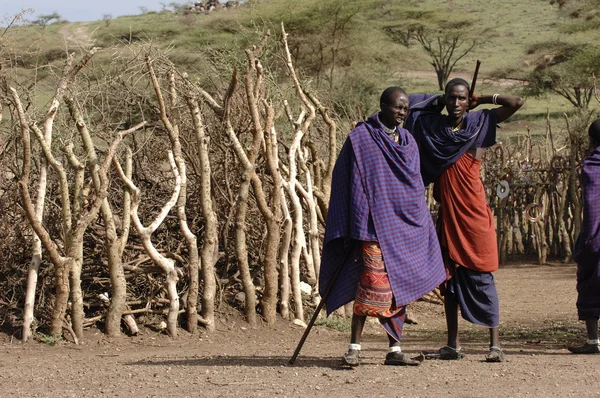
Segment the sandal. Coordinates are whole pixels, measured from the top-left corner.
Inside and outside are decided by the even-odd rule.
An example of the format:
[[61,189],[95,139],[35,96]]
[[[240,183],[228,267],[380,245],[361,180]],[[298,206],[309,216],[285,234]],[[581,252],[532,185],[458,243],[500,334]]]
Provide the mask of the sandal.
[[351,367],[355,367],[360,365],[359,360],[360,354],[360,350],[349,349],[347,353],[345,354],[344,355],[342,359],[343,365]]
[[493,363],[495,363],[504,362],[505,358],[505,356],[503,352],[500,347],[498,347],[494,346],[490,348],[490,352],[485,358],[486,362]]
[[384,361],[384,365],[400,366],[417,366],[421,365],[421,362],[425,359],[422,353],[414,358],[410,358],[407,354],[400,352],[388,352]]
[[462,348],[455,349],[455,348],[449,346],[445,346],[436,351],[425,353],[424,358],[427,359],[451,360],[456,360],[464,358],[465,355]]
[[596,354],[600,353],[600,348],[598,344],[592,344],[585,342],[583,345],[579,346],[571,346],[567,347],[570,352],[576,354]]

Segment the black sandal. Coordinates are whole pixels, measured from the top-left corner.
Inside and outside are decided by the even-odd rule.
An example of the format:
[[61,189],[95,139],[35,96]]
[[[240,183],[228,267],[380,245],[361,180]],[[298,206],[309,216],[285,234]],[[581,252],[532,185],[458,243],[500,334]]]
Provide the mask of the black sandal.
[[430,352],[424,354],[425,359],[453,360],[463,359],[465,355],[462,348],[455,349],[455,348],[449,346],[445,346],[436,351]]
[[425,359],[422,353],[416,357],[410,358],[407,354],[400,352],[388,352],[384,361],[384,365],[400,366],[417,366],[421,365],[421,362]]
[[579,346],[571,346],[567,347],[570,352],[576,354],[596,354],[600,353],[600,348],[598,344],[590,344],[586,342],[583,345]]

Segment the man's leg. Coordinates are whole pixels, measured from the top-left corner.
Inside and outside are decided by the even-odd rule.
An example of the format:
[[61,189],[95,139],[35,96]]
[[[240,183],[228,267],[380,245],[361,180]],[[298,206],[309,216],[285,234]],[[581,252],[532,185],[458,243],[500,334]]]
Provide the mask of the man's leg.
[[424,359],[424,357],[422,354],[413,358],[406,354],[401,352],[400,342],[396,340],[388,334],[389,345],[388,352],[386,356],[384,364],[386,365],[401,366],[419,366]]
[[366,319],[366,316],[356,315],[358,314],[354,313],[352,318],[351,327],[351,338],[347,353],[342,358],[344,364],[348,366],[358,366],[361,347],[360,342],[362,333]]
[[599,317],[591,317],[586,319],[586,325],[588,340],[592,341],[597,340],[599,339],[599,335],[598,324]]
[[490,340],[490,353],[486,357],[486,362],[504,362],[505,358],[504,354],[500,347],[499,331],[499,327],[493,327],[489,328]]
[[458,334],[458,310],[459,306],[458,302],[453,295],[446,290],[444,297],[444,304],[447,327],[447,345],[436,351],[424,354],[426,359],[431,359],[454,360],[463,358],[464,354],[460,348]]
[[499,327],[492,327],[494,328],[489,328],[490,340],[490,348],[495,347],[500,347],[499,331]]
[[447,327],[447,346],[456,350],[459,348],[458,331],[458,303],[452,294],[447,293],[444,298],[444,302],[445,312]]
[[366,319],[366,316],[361,316],[353,313],[351,324],[351,339],[350,344],[360,344],[361,338],[362,333]]
[[390,349],[392,347],[400,347],[400,342],[395,340],[395,339],[388,334],[389,345]]

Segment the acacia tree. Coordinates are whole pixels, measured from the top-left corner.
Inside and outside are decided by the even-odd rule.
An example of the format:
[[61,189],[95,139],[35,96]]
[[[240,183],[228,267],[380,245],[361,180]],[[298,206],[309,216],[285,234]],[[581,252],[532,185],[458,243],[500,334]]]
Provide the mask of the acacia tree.
[[32,21],[32,24],[44,26],[48,25],[51,21],[56,22],[60,22],[62,19],[60,15],[59,15],[56,11],[51,14],[47,14],[38,16],[38,19]]
[[[598,10],[600,6],[600,0],[552,0],[551,4],[558,3],[558,16],[562,18],[556,28],[561,35],[561,40],[539,42],[529,47],[526,52],[533,61],[535,69],[524,74],[514,73],[528,83],[526,94],[537,95],[547,92],[552,92],[561,96],[571,103],[579,112],[587,109],[594,93],[593,87],[592,76],[600,74],[600,47],[589,42],[589,36],[600,31],[599,25],[600,17]],[[585,40],[580,40],[581,32],[585,32]]]
[[341,64],[351,62],[351,49],[356,44],[355,37],[361,34],[360,27],[356,24],[358,15],[365,9],[373,5],[372,0],[330,0],[328,1],[309,1],[286,6],[287,9],[294,8],[294,12],[276,13],[272,18],[274,27],[280,23],[286,24],[291,35],[289,46],[293,61],[300,70],[310,70],[315,77],[316,87],[321,87],[322,83],[326,83],[329,90],[334,88]]
[[569,43],[556,41],[538,43],[530,47],[528,51],[535,60],[536,67],[533,71],[526,73],[523,79],[529,83],[525,89],[527,95],[539,95],[549,91],[559,95],[571,103],[576,109],[581,110],[587,109],[593,96],[594,90],[592,76],[600,73],[600,47],[588,44]]
[[457,63],[490,38],[492,33],[490,29],[480,27],[476,20],[450,13],[445,13],[427,9],[412,8],[414,9],[400,10],[394,19],[402,22],[386,25],[385,30],[391,38],[407,47],[416,42],[426,53],[432,66],[436,73],[439,89],[443,90]]

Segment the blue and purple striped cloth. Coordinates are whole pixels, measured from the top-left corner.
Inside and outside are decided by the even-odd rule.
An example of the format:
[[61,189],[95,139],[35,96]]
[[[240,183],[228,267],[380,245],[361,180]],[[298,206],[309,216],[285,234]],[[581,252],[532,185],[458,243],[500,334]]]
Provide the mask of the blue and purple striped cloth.
[[426,186],[436,181],[445,170],[452,165],[471,147],[484,148],[493,146],[496,141],[496,113],[492,110],[482,110],[466,113],[461,127],[459,131],[453,131],[447,116],[440,114],[444,107],[442,94],[409,94],[410,111],[404,125],[414,136],[419,147],[422,162],[421,167],[423,181]]
[[577,276],[577,287],[578,293],[577,306],[579,318],[584,320],[590,317],[596,317],[600,315],[600,147],[597,147],[583,162],[581,174],[583,197],[583,217],[581,229],[574,248],[573,256],[578,265]]
[[326,227],[319,283],[321,296],[326,291],[338,266],[344,267],[326,302],[327,314],[354,299],[362,267],[360,241],[378,241],[397,306],[403,306],[418,299],[439,285],[446,279],[446,275],[436,234],[424,195],[424,188],[420,173],[419,153],[415,140],[407,130],[398,127],[399,139],[397,143],[386,133],[376,113],[366,121],[358,124],[350,133],[338,157],[333,173],[332,187]]

